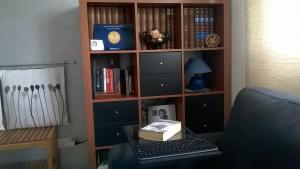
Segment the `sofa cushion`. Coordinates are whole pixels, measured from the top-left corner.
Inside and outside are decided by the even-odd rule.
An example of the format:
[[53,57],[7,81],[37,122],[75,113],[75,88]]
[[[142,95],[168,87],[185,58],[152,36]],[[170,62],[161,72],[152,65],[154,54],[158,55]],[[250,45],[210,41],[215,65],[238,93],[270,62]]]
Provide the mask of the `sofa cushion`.
[[261,88],[245,88],[238,94],[231,112],[230,119],[224,131],[224,136],[221,148],[224,153],[225,168],[234,169],[296,169],[300,169],[300,97],[290,95]]

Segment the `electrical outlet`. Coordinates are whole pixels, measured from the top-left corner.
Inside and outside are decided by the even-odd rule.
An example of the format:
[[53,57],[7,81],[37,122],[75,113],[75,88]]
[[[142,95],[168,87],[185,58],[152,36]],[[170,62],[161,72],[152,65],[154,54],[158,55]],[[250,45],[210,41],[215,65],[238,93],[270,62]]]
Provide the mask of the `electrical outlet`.
[[72,139],[74,138],[68,137],[64,138],[59,138],[58,141],[58,147],[62,148],[65,147],[71,147],[75,146],[75,141]]

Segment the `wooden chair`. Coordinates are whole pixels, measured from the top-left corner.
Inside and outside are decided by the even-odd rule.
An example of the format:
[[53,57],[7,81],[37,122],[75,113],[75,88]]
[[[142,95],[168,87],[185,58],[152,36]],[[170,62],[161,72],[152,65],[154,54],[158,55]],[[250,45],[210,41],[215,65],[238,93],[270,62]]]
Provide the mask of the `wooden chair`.
[[20,129],[16,129],[10,130],[0,131],[0,151],[12,150],[21,149],[26,149],[30,148],[43,147],[47,149],[47,160],[33,161],[18,163],[4,165],[0,165],[0,169],[13,169],[17,168],[36,169],[57,169],[57,146],[56,127],[47,127],[45,128],[40,128]]

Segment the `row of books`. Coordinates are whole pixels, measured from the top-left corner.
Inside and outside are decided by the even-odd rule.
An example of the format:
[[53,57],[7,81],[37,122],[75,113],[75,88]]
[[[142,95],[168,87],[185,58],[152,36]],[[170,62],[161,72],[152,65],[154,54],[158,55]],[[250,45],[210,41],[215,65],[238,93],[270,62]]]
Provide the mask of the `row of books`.
[[132,23],[131,18],[132,20],[131,9],[130,7],[88,7],[88,17],[89,29],[90,37],[92,40],[93,30],[94,24],[130,24]]
[[215,25],[215,17],[214,12],[215,14],[214,8],[210,7],[211,8],[202,8],[196,7],[194,8],[185,8],[183,9],[184,15],[184,48],[202,48],[206,47],[205,42],[205,38],[210,34],[214,33]]
[[133,77],[132,72],[126,69],[114,68],[101,68],[97,66],[93,66],[93,91],[95,96],[101,94],[111,94],[116,93],[114,94],[131,95],[133,94]]
[[170,49],[174,48],[174,8],[168,8],[144,7],[146,8],[141,7],[143,8],[138,8],[138,19],[140,23],[140,30],[138,30],[140,33],[141,45],[141,49],[151,49],[143,40],[142,36],[142,32],[146,31],[150,31],[156,29],[160,31],[161,33],[170,32],[172,37],[172,40],[167,42],[167,43],[162,46],[163,49]]

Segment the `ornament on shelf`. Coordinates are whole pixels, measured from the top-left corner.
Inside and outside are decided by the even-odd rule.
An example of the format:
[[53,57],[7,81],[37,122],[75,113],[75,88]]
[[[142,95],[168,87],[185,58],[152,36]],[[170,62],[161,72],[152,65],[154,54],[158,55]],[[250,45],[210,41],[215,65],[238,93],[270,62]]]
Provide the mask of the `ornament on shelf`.
[[218,47],[218,46],[220,43],[220,39],[219,35],[215,34],[211,34],[207,36],[205,40],[205,45],[206,43],[207,47],[212,48]]
[[156,49],[161,49],[162,45],[163,44],[167,42],[169,40],[171,40],[171,33],[169,32],[164,33],[158,32],[160,31],[156,29],[154,30],[153,30],[149,32],[143,32],[143,37],[142,37],[145,41],[148,44],[146,45],[150,45],[151,48]]

